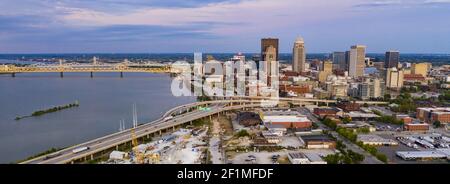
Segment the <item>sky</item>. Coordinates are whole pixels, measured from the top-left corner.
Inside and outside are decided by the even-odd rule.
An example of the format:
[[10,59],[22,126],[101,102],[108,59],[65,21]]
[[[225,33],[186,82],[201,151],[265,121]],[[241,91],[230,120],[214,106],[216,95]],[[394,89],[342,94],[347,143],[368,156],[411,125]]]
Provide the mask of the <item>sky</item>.
[[404,53],[450,53],[450,0],[0,0],[0,53],[176,53],[207,52],[230,53],[239,52],[256,53],[260,51],[260,38],[275,37],[280,39],[280,52],[290,53],[295,39],[300,36],[305,39],[307,52],[312,53],[325,53],[348,50],[351,45],[360,44],[366,45],[368,53],[380,53],[394,49]]

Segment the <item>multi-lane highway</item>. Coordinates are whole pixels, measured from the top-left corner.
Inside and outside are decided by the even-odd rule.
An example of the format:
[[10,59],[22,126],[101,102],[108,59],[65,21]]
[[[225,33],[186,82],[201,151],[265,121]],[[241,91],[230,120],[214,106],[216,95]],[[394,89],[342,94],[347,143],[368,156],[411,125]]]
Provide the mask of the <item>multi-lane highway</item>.
[[[174,108],[165,113],[162,117],[152,122],[141,125],[134,128],[136,137],[143,137],[155,133],[159,133],[164,130],[170,129],[183,124],[191,122],[195,120],[214,115],[226,111],[247,108],[261,107],[262,103],[262,99],[268,99],[270,98],[252,97],[244,97],[240,98],[232,98],[236,100],[223,100],[200,102],[192,103]],[[126,130],[112,134],[74,146],[64,149],[54,153],[23,162],[25,164],[49,164],[70,163],[73,161],[85,158],[89,159],[93,159],[95,154],[105,150],[107,150],[126,143],[131,142],[132,138],[131,133],[132,129]],[[302,102],[319,102],[334,103],[337,102],[332,100],[310,99],[287,98],[280,98],[279,101]],[[87,147],[90,149],[77,153],[73,153],[73,149]],[[195,110],[199,106],[210,106],[209,110]],[[384,102],[364,102],[367,103],[380,104]],[[372,161],[376,163],[377,159]],[[315,117],[309,117],[312,119]],[[352,147],[350,144],[348,147]],[[167,118],[172,116],[172,118]]]
[[361,163],[366,164],[383,164],[383,162],[382,162],[375,157],[364,150],[360,147],[351,142],[347,139],[338,134],[337,132],[332,130],[320,121],[307,109],[303,107],[299,107],[301,108],[298,108],[298,111],[305,115],[312,121],[318,125],[320,129],[329,131],[332,136],[343,143],[347,148],[357,153],[364,155],[365,157],[364,161]]
[[[257,104],[253,104],[247,100],[222,100],[224,101],[200,102],[178,107],[171,110],[158,120],[139,126],[134,129],[136,137],[141,137],[177,126],[202,118],[214,115],[226,111],[238,109],[256,107],[261,105]],[[116,133],[81,144],[44,156],[23,162],[26,164],[58,164],[69,163],[75,160],[92,156],[97,153],[131,141],[131,129]],[[177,115],[168,120],[163,120],[172,114],[177,114],[195,106],[203,105],[205,104],[213,104],[208,111],[200,110],[195,110],[182,114]],[[85,151],[77,153],[73,153],[72,150],[81,147],[89,147],[89,149]],[[226,106],[232,102],[236,103],[247,103],[242,105]]]

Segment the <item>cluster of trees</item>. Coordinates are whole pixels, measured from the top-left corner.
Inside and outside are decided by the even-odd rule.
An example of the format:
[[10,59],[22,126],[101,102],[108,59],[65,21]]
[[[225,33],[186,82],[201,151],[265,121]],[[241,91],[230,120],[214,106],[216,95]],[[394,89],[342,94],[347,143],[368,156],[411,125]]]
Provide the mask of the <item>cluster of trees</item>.
[[194,120],[192,123],[193,126],[198,127],[205,125],[211,125],[211,122],[209,120],[205,119],[196,119],[198,120]]
[[204,95],[203,96],[199,96],[197,97],[197,101],[201,102],[206,101],[211,101],[211,97]]
[[345,128],[337,128],[336,131],[338,133],[342,136],[351,141],[352,142],[356,142],[357,140],[357,135],[353,130]]
[[387,156],[381,153],[379,153],[376,147],[371,145],[365,145],[360,141],[359,140],[356,144],[368,152],[372,155],[374,156],[379,160],[385,163],[389,162],[388,161]]
[[439,121],[435,121],[434,123],[433,121],[433,125],[435,128],[439,128],[442,127],[442,123]]
[[404,92],[406,93],[402,93],[395,99],[391,100],[391,103],[394,103],[398,105],[398,107],[393,107],[392,110],[396,112],[400,112],[405,113],[413,112],[415,111],[417,107],[415,103],[413,98],[412,98],[410,93]]
[[336,130],[337,126],[336,122],[335,122],[332,120],[328,118],[326,118],[322,120],[322,123],[329,127],[330,128],[334,130]]
[[350,150],[349,150],[339,153],[328,155],[322,159],[328,163],[329,164],[357,164],[361,163],[364,159],[364,155],[359,154]]
[[[332,120],[328,118],[327,118],[323,120],[322,119],[322,123],[336,131],[338,134],[344,137],[350,141],[356,144],[360,147],[362,148],[381,161],[387,163],[388,161],[387,156],[383,154],[378,152],[377,148],[374,146],[368,145],[364,145],[361,141],[357,141],[357,133],[350,129],[339,127],[338,129],[336,123]],[[346,162],[343,159],[349,159],[344,157],[346,156],[344,155],[329,155],[329,157],[324,159],[329,163],[333,163],[337,161],[341,161]],[[345,145],[339,144],[337,144],[337,149],[344,153],[342,145],[343,146],[345,147]],[[358,132],[362,132],[365,133],[370,131],[367,129],[361,128],[363,129],[358,129]],[[350,151],[352,150],[349,150],[346,152]]]
[[439,99],[440,102],[445,103],[449,103],[450,101],[450,90],[447,90],[442,93],[441,94],[438,99]]
[[235,134],[237,135],[235,136],[240,137],[246,137],[251,135],[245,130],[241,130]]
[[74,107],[78,107],[80,105],[77,103],[71,103],[73,104],[68,104],[63,106],[59,106],[44,110],[36,111],[32,113],[32,116],[39,116],[49,113],[51,113],[66,109]]
[[359,154],[351,150],[345,150],[346,146],[340,141],[337,141],[337,145],[336,147],[339,151],[340,149],[340,153],[329,155],[323,158],[328,164],[357,164],[361,163],[365,159],[364,155]]
[[394,124],[398,125],[402,125],[404,124],[403,120],[399,120],[392,116],[388,116],[382,115],[374,120],[377,120],[375,121],[386,123]]

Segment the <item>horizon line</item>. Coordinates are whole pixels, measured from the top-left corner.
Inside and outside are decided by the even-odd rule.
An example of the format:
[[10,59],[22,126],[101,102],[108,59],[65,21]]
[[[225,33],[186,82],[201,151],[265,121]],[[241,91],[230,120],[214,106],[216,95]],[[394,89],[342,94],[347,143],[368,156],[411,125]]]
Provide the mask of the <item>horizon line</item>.
[[[156,52],[151,53],[151,52],[147,53],[143,52],[73,52],[51,53],[47,53],[43,52],[41,53],[37,52],[35,53],[31,52],[29,53],[0,53],[0,55],[58,55],[79,54],[87,54],[91,55],[96,54],[191,54],[198,53],[200,52]],[[261,54],[258,52],[202,52],[199,53],[205,54],[236,54],[241,53],[245,55],[248,54]],[[450,51],[449,53],[428,53],[422,52],[424,53],[416,52],[400,52],[400,55],[405,54],[414,54],[427,55],[425,54],[434,55],[450,55]],[[306,53],[307,55],[310,54],[331,54],[334,52],[343,52],[341,51],[334,51],[332,52],[314,52]],[[390,51],[387,51],[383,52],[369,52],[365,54],[385,54],[385,52],[389,52]],[[292,53],[282,52],[280,52],[279,55],[284,55],[288,54],[292,55]]]

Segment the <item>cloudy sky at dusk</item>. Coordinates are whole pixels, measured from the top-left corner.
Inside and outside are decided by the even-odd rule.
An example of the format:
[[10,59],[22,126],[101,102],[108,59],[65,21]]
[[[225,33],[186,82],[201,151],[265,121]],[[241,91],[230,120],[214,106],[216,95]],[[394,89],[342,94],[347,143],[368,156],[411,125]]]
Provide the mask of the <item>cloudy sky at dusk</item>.
[[308,52],[321,52],[344,51],[354,44],[363,44],[368,46],[368,52],[375,53],[393,49],[397,49],[404,53],[450,53],[450,0],[279,0],[0,0],[0,53],[128,53],[192,52],[196,51],[209,52],[259,52],[259,42],[262,37],[280,37],[281,52],[290,52],[293,42],[298,35],[304,37]]

